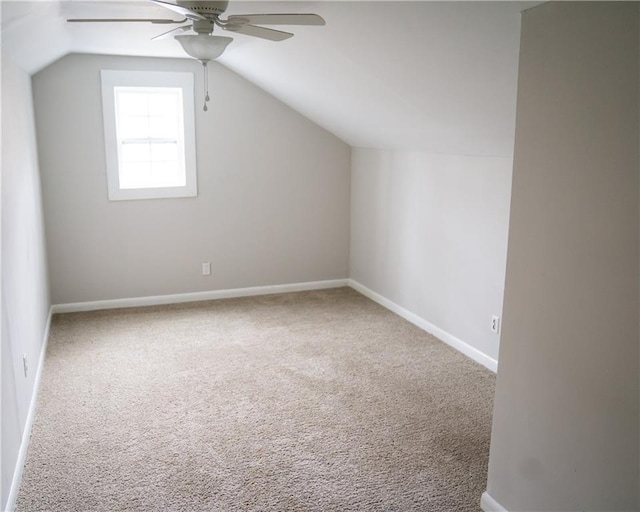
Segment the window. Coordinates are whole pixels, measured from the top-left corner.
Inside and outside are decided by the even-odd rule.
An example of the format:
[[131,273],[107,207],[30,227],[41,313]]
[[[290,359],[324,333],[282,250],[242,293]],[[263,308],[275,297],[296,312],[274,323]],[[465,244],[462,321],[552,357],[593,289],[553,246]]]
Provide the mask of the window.
[[109,200],[156,198],[192,197],[197,195],[193,85],[192,73],[116,71],[103,70],[101,74],[107,175]]

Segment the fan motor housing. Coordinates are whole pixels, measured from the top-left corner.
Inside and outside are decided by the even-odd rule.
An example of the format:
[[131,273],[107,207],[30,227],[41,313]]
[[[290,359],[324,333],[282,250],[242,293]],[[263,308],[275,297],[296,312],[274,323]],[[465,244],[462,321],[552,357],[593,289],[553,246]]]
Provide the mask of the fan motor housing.
[[189,0],[177,0],[176,4],[186,8],[198,14],[205,16],[221,15],[225,12],[228,6],[229,1],[222,1],[214,0],[210,1],[204,0],[205,1]]

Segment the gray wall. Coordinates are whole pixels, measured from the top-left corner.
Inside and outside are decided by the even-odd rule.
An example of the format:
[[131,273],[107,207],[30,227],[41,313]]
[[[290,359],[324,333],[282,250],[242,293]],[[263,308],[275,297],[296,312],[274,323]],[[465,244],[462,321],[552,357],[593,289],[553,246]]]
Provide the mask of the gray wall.
[[352,160],[351,251],[351,277],[360,283],[495,360],[498,354],[499,336],[490,331],[491,315],[501,315],[506,255],[512,158],[437,155],[415,152],[354,149]]
[[[9,56],[2,54],[2,117],[1,216],[2,220],[1,307],[2,320],[1,419],[0,509],[4,510],[6,504],[33,393],[37,366],[41,354],[49,309],[49,299],[40,185],[31,94],[30,76],[13,64]],[[22,353],[27,354],[30,370],[25,378],[23,371]]]
[[[62,303],[146,296],[345,278],[348,272],[350,148],[343,142],[222,66],[211,63],[210,75],[211,106],[208,113],[196,110],[198,198],[108,202],[107,197],[99,69],[173,70],[195,72],[197,105],[202,97],[202,66],[194,60],[69,55],[33,76],[34,99],[41,165],[53,303]],[[212,262],[212,276],[201,276],[201,262]]]
[[639,11],[638,2],[551,2],[523,13],[511,215],[504,304],[504,314],[487,493],[507,510],[638,510],[639,354],[639,132]]

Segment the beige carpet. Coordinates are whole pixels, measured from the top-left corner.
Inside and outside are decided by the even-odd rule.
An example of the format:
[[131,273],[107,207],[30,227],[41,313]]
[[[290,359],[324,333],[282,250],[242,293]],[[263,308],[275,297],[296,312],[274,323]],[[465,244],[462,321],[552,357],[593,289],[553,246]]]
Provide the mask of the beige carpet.
[[59,315],[54,317],[31,441],[17,506],[20,511],[118,511],[478,511],[481,493],[485,490],[494,385],[494,374],[349,288],[340,289],[154,307]]

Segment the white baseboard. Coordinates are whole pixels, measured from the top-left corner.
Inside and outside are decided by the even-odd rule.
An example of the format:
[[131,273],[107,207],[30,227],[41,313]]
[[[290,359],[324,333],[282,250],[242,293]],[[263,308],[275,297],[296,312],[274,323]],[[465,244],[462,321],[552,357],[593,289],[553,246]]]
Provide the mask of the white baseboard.
[[491,497],[486,490],[482,495],[480,504],[483,511],[486,512],[509,512],[501,505],[492,497]]
[[109,309],[159,305],[210,300],[217,299],[242,297],[323,289],[334,288],[348,286],[349,279],[330,280],[253,287],[164,295],[95,301],[60,304],[52,305],[53,313],[65,313]]
[[395,313],[417,326],[433,335],[462,353],[494,372],[497,372],[498,362],[472,346],[440,328],[434,325],[417,315],[352,279],[348,279],[349,286],[374,301]]
[[22,478],[23,471],[25,463],[33,424],[38,393],[43,370],[51,323],[53,312],[53,307],[50,307],[43,337],[42,345],[35,376],[31,399],[24,428],[15,468],[5,510],[11,512],[15,509],[18,494]]

